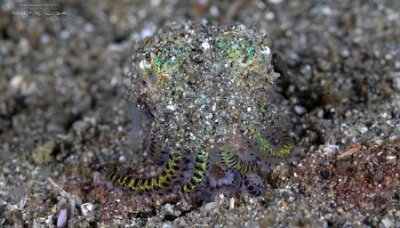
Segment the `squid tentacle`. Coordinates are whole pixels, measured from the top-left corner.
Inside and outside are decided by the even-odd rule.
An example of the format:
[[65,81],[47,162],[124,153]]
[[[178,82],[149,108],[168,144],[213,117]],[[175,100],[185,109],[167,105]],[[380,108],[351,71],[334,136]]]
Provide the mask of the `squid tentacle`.
[[193,174],[187,183],[186,183],[180,187],[180,191],[184,193],[189,193],[193,191],[196,187],[200,185],[200,183],[204,180],[207,168],[208,154],[204,152],[198,152],[195,157],[195,162]]
[[116,172],[112,171],[107,174],[107,178],[112,182],[119,185],[130,189],[134,191],[143,192],[147,192],[156,191],[167,188],[172,188],[174,184],[180,176],[176,174],[183,168],[180,168],[184,166],[182,156],[180,151],[174,150],[169,153],[168,159],[163,170],[161,174],[152,177],[144,178],[140,178],[128,175],[123,175]]

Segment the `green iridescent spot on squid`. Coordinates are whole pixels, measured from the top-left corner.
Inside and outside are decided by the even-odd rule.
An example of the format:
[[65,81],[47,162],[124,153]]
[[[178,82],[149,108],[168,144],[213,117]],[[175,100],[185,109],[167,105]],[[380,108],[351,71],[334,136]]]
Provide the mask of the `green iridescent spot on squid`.
[[262,173],[268,171],[273,166],[285,161],[293,149],[294,144],[286,132],[274,124],[277,117],[268,99],[275,80],[274,68],[271,64],[271,52],[266,41],[266,36],[243,25],[236,25],[221,27],[200,24],[196,25],[187,24],[172,26],[136,45],[132,57],[132,66],[128,75],[130,82],[125,97],[128,101],[132,124],[131,134],[127,144],[135,150],[144,152],[160,169],[159,173],[152,176],[140,177],[118,173],[114,167],[107,176],[110,181],[139,193],[158,193],[175,197],[181,195],[196,196],[210,201],[218,193],[231,195],[241,191],[254,196],[261,196],[266,192]]
[[[242,63],[246,63],[247,61],[251,61],[255,59],[257,56],[255,49],[255,47],[249,42],[244,39],[242,39],[239,37],[231,38],[233,37],[230,38],[235,40],[222,40],[217,42],[217,47],[221,53],[223,53],[224,57],[228,59],[236,59],[241,60]],[[262,55],[262,52],[259,53]]]
[[162,58],[161,60],[162,57],[161,56],[157,56],[156,59],[156,66],[159,68],[161,68],[162,62]]

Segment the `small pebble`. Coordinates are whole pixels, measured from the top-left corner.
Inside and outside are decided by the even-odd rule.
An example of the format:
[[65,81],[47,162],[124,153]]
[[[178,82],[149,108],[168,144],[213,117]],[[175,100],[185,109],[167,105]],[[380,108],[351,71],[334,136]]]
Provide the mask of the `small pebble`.
[[81,205],[81,210],[84,216],[86,216],[93,210],[94,206],[92,203],[86,203]]
[[307,111],[307,109],[305,107],[297,105],[295,105],[294,108],[295,112],[299,115],[302,115],[306,113]]
[[330,175],[329,171],[325,170],[322,170],[320,173],[321,177],[324,179],[328,179]]
[[373,179],[374,177],[374,181],[378,182],[381,181],[384,175],[384,172],[381,170],[379,170],[374,174]]
[[55,157],[56,151],[57,153],[60,148],[60,146],[58,142],[59,141],[54,140],[47,142],[44,144],[39,146],[34,150],[32,154],[33,158],[38,164],[42,164],[53,161],[53,160]]
[[274,4],[278,4],[283,2],[283,0],[267,0],[271,3]]
[[23,81],[23,77],[21,75],[18,75],[14,76],[12,79],[11,77],[10,83],[10,87],[14,89],[18,89],[20,88]]
[[57,228],[61,228],[65,226],[67,222],[68,214],[68,210],[66,209],[62,209],[59,214],[58,218],[57,219]]
[[230,199],[229,210],[233,210],[234,209],[234,205],[235,201],[234,198],[232,198]]
[[384,218],[383,220],[382,218],[382,224],[387,228],[388,228],[392,227],[393,223],[393,221],[388,218]]
[[218,204],[217,202],[209,202],[211,203],[207,203],[204,207],[203,209],[206,211],[212,210],[216,208],[217,208]]

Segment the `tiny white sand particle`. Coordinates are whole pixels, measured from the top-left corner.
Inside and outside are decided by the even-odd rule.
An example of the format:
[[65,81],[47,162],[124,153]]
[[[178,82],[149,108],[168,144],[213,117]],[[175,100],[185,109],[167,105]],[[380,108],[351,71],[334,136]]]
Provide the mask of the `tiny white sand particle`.
[[217,208],[218,204],[217,202],[209,202],[211,203],[207,203],[204,207],[204,210],[207,211],[212,210],[216,208]]
[[295,105],[294,109],[297,114],[300,115],[305,114],[307,111],[305,107],[297,105]]
[[230,199],[229,210],[233,210],[234,208],[234,202],[235,202],[234,198],[232,198]]
[[210,47],[210,46],[207,42],[203,42],[205,43],[202,43],[202,47],[205,49],[209,49]]
[[87,214],[92,211],[94,207],[94,205],[90,203],[85,203],[87,204],[82,204],[81,206],[81,210],[83,215],[85,216],[89,215]]
[[175,106],[171,105],[167,105],[169,106],[165,107],[169,110],[174,111],[175,110]]
[[10,81],[10,87],[14,88],[12,89],[16,89],[20,88],[20,86],[23,81],[23,77],[19,75],[17,75],[13,77]]
[[270,3],[274,4],[278,4],[284,1],[282,0],[269,0]]

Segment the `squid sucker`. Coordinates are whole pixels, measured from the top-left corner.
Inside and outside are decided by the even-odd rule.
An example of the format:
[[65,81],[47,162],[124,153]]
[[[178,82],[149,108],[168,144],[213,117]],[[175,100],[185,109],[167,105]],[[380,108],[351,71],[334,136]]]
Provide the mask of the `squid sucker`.
[[222,27],[200,24],[183,24],[166,28],[155,35],[135,44],[132,56],[132,65],[125,81],[127,90],[126,95],[132,121],[132,127],[129,144],[131,149],[145,151],[150,159],[163,169],[157,175],[146,177],[137,177],[116,172],[116,167],[107,174],[107,178],[113,183],[139,193],[193,194],[205,200],[212,200],[216,194],[232,195],[241,191],[254,196],[263,196],[266,190],[263,172],[270,172],[273,167],[286,161],[292,153],[294,146],[292,139],[279,123],[278,116],[268,99],[277,76],[271,63],[272,55],[264,35],[243,25],[234,25]]

